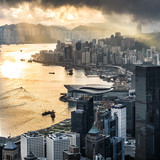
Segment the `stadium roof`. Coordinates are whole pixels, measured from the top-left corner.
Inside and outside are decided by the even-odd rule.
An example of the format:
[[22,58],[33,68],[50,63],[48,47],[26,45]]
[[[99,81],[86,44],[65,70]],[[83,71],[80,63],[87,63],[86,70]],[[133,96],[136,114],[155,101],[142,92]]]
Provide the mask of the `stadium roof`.
[[106,86],[107,85],[93,84],[91,85],[63,85],[67,88],[68,92],[79,92],[83,93],[98,94],[103,94],[111,91],[112,90],[111,88]]

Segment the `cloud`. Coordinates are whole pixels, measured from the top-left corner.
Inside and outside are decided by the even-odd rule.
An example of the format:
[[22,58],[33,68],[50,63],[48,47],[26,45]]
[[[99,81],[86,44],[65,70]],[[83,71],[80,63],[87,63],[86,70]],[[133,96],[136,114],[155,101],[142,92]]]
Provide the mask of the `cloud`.
[[114,14],[112,13],[119,14],[128,14],[133,16],[133,19],[138,21],[145,22],[152,20],[155,21],[159,21],[160,15],[160,1],[158,0],[0,0],[0,4],[7,6],[7,5],[10,6],[15,7],[19,4],[24,2],[33,3],[33,6],[40,6],[46,9],[53,7],[54,8],[60,7],[68,5],[69,6],[73,6],[79,8],[86,6],[94,9],[101,10],[104,14],[109,15]]

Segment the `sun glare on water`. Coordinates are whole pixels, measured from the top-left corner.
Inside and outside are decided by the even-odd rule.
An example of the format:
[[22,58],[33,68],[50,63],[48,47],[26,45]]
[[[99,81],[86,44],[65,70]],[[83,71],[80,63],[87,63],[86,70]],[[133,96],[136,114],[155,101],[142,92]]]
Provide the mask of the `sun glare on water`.
[[22,72],[22,68],[24,68],[23,64],[20,62],[18,62],[14,63],[16,62],[5,61],[1,67],[1,72],[4,77],[12,79],[15,78],[19,78],[20,77]]

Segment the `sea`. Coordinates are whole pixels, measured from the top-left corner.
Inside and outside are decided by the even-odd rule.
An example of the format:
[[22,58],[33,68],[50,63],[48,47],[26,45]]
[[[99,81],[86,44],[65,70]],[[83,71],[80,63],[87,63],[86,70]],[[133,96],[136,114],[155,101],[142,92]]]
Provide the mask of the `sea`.
[[[83,69],[73,69],[73,75],[67,75],[67,72],[64,67],[60,66],[45,66],[40,63],[33,62],[31,63],[27,61],[31,59],[31,56],[37,53],[41,50],[54,50],[57,44],[21,44],[19,45],[2,45],[0,56],[0,136],[8,137],[9,136],[13,137],[29,131],[40,130],[38,129],[46,128],[67,118],[71,118],[71,111],[75,109],[74,107],[69,107],[67,102],[61,102],[59,99],[61,93],[66,93],[67,91],[64,85],[67,84],[102,84],[110,87],[111,84],[102,80],[98,77],[86,77]],[[45,116],[42,116],[42,113],[49,110],[54,110],[56,115],[54,121],[49,115]],[[55,72],[55,74],[49,74],[49,72]],[[26,61],[21,61],[22,58]]]

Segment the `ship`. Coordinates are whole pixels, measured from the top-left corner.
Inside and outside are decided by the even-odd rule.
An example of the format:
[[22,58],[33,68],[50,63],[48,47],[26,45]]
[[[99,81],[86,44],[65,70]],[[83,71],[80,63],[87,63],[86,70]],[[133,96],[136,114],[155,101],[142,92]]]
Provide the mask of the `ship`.
[[73,69],[70,69],[68,75],[73,75]]
[[55,117],[55,111],[53,109],[51,113],[51,118],[54,119]]
[[49,74],[55,74],[55,72],[49,72]]
[[28,62],[32,62],[32,60],[28,60]]
[[50,111],[46,111],[42,113],[42,117],[43,116],[53,113]]

